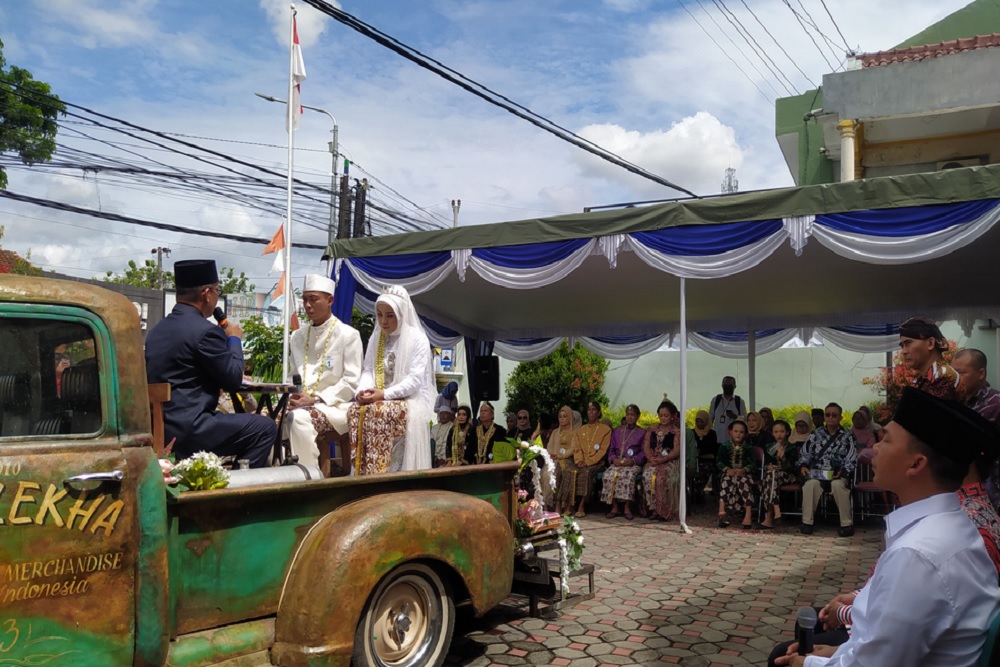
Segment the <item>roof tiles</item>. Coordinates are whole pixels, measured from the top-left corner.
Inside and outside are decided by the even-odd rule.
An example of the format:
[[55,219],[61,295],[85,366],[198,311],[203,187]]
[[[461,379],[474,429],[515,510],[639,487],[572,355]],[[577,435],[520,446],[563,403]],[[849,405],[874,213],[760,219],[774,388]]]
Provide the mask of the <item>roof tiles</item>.
[[902,48],[867,54],[861,54],[857,56],[864,68],[884,66],[900,62],[911,62],[953,54],[961,52],[1000,46],[1000,33],[994,33],[983,35],[946,41],[935,44]]

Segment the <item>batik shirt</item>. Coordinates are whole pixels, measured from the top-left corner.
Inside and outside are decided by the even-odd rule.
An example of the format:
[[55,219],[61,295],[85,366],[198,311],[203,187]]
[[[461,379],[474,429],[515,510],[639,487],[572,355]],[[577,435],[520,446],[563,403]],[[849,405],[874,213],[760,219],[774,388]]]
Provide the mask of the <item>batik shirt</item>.
[[948,364],[934,362],[925,374],[914,379],[914,386],[923,391],[936,397],[947,400],[958,400],[957,388],[959,380],[957,372]]
[[856,442],[851,432],[839,427],[837,432],[831,435],[825,427],[814,430],[800,450],[798,461],[799,467],[824,470],[843,471],[842,477],[847,477],[854,471],[857,455]]

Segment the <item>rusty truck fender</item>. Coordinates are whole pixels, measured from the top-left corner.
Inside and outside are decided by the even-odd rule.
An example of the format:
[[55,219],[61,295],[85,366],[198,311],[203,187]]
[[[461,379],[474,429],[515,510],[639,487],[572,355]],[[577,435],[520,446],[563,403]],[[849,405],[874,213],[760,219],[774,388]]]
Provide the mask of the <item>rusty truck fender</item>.
[[421,561],[431,566],[452,583],[453,595],[469,599],[476,616],[484,613],[509,595],[513,575],[514,543],[508,520],[488,502],[449,491],[420,490],[373,496],[345,505],[319,519],[303,540],[289,570],[278,607],[272,661],[282,667],[346,664],[350,659],[355,631],[366,602],[380,580],[403,562]]

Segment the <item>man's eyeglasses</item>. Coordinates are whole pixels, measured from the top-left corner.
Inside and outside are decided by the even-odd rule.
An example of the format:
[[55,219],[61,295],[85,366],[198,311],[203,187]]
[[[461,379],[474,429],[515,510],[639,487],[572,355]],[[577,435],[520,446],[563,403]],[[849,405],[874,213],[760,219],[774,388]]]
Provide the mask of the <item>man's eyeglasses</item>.
[[223,295],[223,291],[221,287],[221,286],[216,285],[218,286],[209,286],[208,289],[215,292],[218,296],[222,296]]
[[842,416],[838,413],[834,412],[826,412],[824,416],[828,418],[832,417],[835,418],[839,418]]
[[516,417],[519,420],[526,420],[529,418],[526,416],[520,415]]

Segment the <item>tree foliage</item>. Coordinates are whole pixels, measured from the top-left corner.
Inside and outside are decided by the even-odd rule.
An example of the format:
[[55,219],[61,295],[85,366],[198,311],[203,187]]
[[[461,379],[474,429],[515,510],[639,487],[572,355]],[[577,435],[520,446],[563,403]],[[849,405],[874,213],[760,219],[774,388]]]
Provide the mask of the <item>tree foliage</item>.
[[266,382],[279,382],[282,378],[283,330],[282,326],[269,326],[259,317],[252,317],[243,321],[242,326],[244,334],[244,344],[246,352],[246,373],[259,381]]
[[533,415],[555,412],[565,404],[585,415],[587,402],[593,401],[604,406],[608,400],[603,391],[605,376],[609,363],[606,359],[587,350],[578,342],[571,350],[565,341],[554,351],[542,359],[520,363],[507,380],[506,391],[508,409],[526,409]]
[[375,324],[374,319],[371,315],[366,315],[354,307],[352,311],[352,319],[351,324],[359,333],[364,348],[367,349],[368,342],[373,332]]
[[[160,289],[157,277],[157,265],[154,259],[146,259],[140,267],[135,260],[130,260],[123,272],[117,274],[108,270],[103,278],[103,282],[122,284],[151,289]],[[223,266],[220,270],[220,284],[223,294],[241,294],[252,292],[256,286],[250,282],[243,271],[237,277],[235,269]],[[173,272],[164,270],[162,274],[162,289],[173,289],[175,285],[175,278]]]
[[[49,160],[56,147],[57,121],[58,115],[65,112],[65,105],[53,94],[48,84],[34,80],[30,72],[12,65],[7,67],[3,52],[3,44],[0,40],[0,153],[16,153],[25,165]],[[5,169],[0,165],[0,189],[6,189],[8,179]]]
[[[141,267],[134,260],[130,260],[123,273],[117,274],[109,270],[103,278],[103,282],[121,284],[150,289],[160,289],[157,278],[157,268],[156,261],[147,258]],[[172,272],[163,270],[163,288],[169,289],[174,287],[174,277]]]
[[[33,276],[38,276],[42,275],[42,270],[30,263],[30,251],[25,258],[13,251],[0,248],[0,274],[13,274]],[[0,239],[2,239],[4,234],[5,226],[0,225]]]

